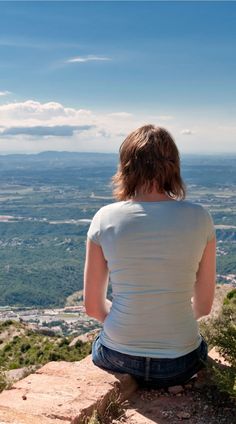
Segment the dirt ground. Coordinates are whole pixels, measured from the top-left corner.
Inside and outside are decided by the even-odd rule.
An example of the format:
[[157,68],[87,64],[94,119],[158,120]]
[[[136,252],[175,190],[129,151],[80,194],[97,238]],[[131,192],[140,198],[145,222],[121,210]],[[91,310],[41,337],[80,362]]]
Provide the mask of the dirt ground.
[[130,424],[179,424],[182,420],[189,424],[232,424],[236,423],[236,419],[235,415],[236,409],[236,400],[224,395],[217,390],[215,386],[207,386],[202,382],[207,380],[204,372],[200,372],[199,377],[192,380],[192,382],[182,386],[176,386],[173,388],[157,390],[153,390],[139,389],[132,397],[126,406],[124,416],[119,420],[114,420],[113,424],[117,423]]

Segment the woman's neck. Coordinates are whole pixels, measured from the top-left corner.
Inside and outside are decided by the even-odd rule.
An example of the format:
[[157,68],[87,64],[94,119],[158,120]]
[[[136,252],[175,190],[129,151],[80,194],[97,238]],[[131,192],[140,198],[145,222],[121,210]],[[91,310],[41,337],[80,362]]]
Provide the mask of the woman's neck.
[[141,190],[137,190],[135,196],[133,196],[132,200],[137,201],[151,202],[162,201],[175,201],[170,196],[165,193],[161,193],[154,189],[150,192],[147,192],[143,191],[140,189]]

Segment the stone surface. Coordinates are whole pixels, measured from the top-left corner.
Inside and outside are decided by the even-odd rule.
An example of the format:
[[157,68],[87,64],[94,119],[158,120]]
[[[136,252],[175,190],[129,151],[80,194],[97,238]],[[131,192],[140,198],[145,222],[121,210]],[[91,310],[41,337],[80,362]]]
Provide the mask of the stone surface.
[[22,417],[35,416],[41,419],[61,420],[71,422],[80,419],[85,416],[90,415],[95,408],[102,412],[105,408],[107,403],[111,397],[120,394],[120,399],[126,399],[138,387],[132,377],[127,374],[121,374],[108,372],[96,367],[92,362],[90,355],[81,361],[71,362],[62,361],[58,362],[50,362],[36,372],[17,382],[12,386],[10,390],[4,390],[0,395],[0,424],[3,419],[1,416],[3,410],[5,414],[3,423],[28,424],[28,421],[24,421],[25,418],[19,418],[19,421],[10,421],[12,416],[7,417],[7,408],[13,413],[20,414]]
[[[129,375],[108,372],[100,369],[93,364],[90,356],[81,361],[71,362],[62,361],[58,362],[51,362],[40,368],[36,372],[13,384],[12,389],[3,391],[0,395],[0,424],[78,424],[84,422],[85,417],[90,416],[95,408],[102,413],[112,396],[120,396],[119,401],[126,399],[136,390],[137,386],[134,380]],[[185,420],[193,424],[197,423],[196,418],[191,409],[191,404],[199,402],[197,394],[191,395],[184,392],[185,388],[181,386],[173,386],[166,392],[162,390],[152,390],[148,392],[134,393],[130,405],[125,415],[125,424],[163,424],[170,420],[174,424],[181,420]],[[203,387],[208,379],[207,370],[201,370],[198,374],[197,382]],[[223,359],[214,349],[209,352],[209,357],[215,360],[216,354],[223,364]],[[189,410],[184,406],[188,405]]]
[[191,418],[191,414],[187,412],[183,411],[181,411],[176,414],[178,418],[183,419],[189,419]]
[[61,420],[53,418],[54,419],[46,418],[46,417],[29,414],[25,414],[11,408],[4,407],[0,407],[0,424],[54,424],[71,424],[71,421],[66,420],[62,422]]
[[175,395],[178,394],[182,393],[184,389],[183,388],[181,385],[175,385],[177,386],[172,386],[168,388],[168,392]]
[[31,374],[36,371],[39,367],[38,365],[31,365],[31,366],[15,369],[9,370],[4,372],[4,374],[7,380],[11,383],[12,383],[24,378],[27,375]]
[[87,342],[92,342],[99,333],[102,330],[99,328],[97,329],[95,329],[83,334],[76,337],[71,341],[69,345],[71,347],[76,345],[77,341],[80,341],[84,343]]
[[223,365],[230,366],[230,363],[223,358],[219,352],[218,352],[216,347],[213,347],[208,354],[208,355],[212,360],[217,361],[217,362],[222,364]]
[[154,419],[151,419],[144,416],[143,413],[141,413],[136,410],[131,409],[127,412],[126,417],[124,423],[133,424],[166,424],[166,420],[164,420],[160,418],[155,417]]

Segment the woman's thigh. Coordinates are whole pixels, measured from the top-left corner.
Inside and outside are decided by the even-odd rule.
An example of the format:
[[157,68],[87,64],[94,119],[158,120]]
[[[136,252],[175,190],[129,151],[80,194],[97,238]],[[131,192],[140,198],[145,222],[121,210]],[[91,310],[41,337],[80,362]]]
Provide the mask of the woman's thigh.
[[110,349],[104,346],[100,342],[98,335],[92,345],[92,357],[94,364],[101,368],[115,372],[128,373],[134,376],[141,385],[153,387],[166,387],[181,384],[187,381],[197,372],[207,364],[207,344],[203,337],[199,347],[191,353],[178,358],[170,359],[162,359],[142,357],[124,354]]

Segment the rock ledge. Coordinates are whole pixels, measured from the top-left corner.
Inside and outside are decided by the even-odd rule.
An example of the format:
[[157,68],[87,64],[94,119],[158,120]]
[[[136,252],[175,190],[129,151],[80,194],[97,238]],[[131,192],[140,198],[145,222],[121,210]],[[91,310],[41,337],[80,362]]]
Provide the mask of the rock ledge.
[[99,368],[94,365],[90,355],[81,361],[71,362],[61,361],[48,363],[34,373],[29,375],[25,378],[13,384],[11,388],[0,393],[0,424],[43,424],[81,424],[85,421],[85,417],[92,415],[94,408],[102,413],[113,395],[119,396],[121,400],[127,399],[137,388],[136,383],[129,374],[110,373]]

